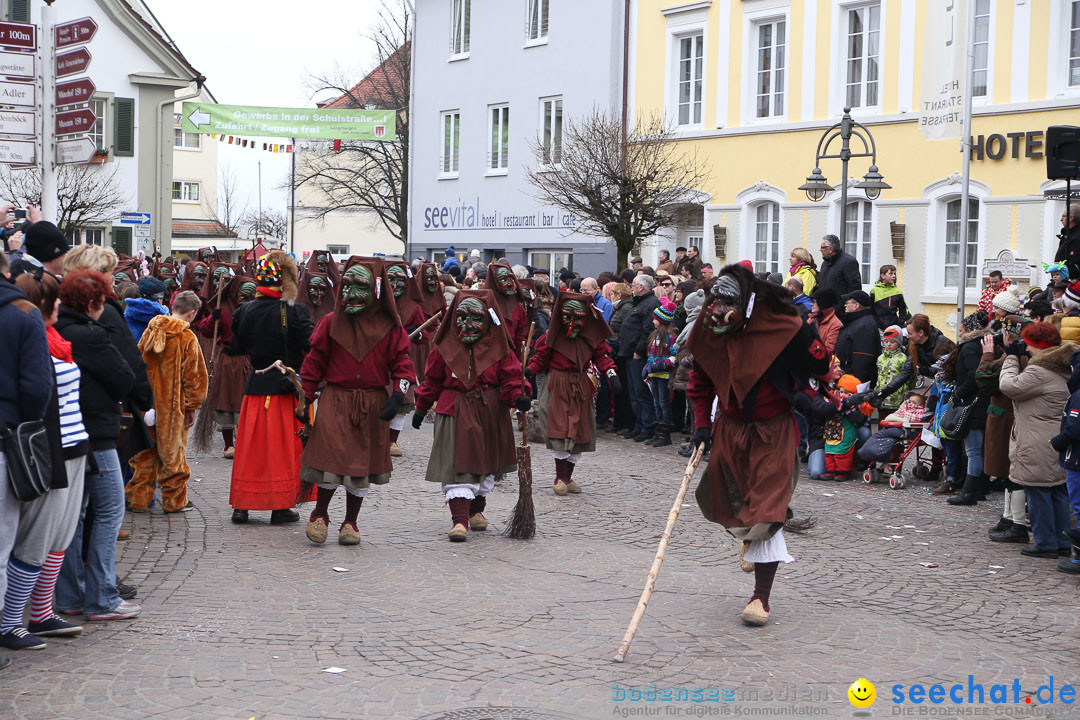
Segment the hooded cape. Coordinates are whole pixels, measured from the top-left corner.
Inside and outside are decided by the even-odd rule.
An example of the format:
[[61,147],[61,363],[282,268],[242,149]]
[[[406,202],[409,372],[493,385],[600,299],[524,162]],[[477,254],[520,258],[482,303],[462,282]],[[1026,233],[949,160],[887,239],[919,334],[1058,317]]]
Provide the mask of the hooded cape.
[[404,327],[410,322],[417,308],[421,306],[422,299],[419,288],[413,280],[411,266],[403,261],[384,261],[384,274],[382,284],[385,289],[389,290],[389,279],[385,271],[394,266],[401,267],[405,271],[407,278],[404,293],[398,298],[394,298],[400,324]]
[[[520,295],[520,284],[508,263],[493,262],[488,265],[487,273],[482,288],[490,290],[493,294],[497,309],[503,318],[512,319],[517,308],[521,304]],[[515,293],[511,295],[504,295],[497,288],[495,281],[495,272],[498,267],[506,268],[514,280],[515,286]]]
[[309,272],[316,273],[323,272],[317,269],[317,258],[324,257],[327,268],[326,274],[329,278],[331,282],[331,287],[336,291],[340,283],[342,272],[338,270],[338,265],[331,254],[326,250],[315,250],[309,259],[305,264],[305,275]]
[[417,287],[420,300],[421,306],[426,318],[430,318],[440,311],[445,311],[447,307],[447,303],[444,295],[441,289],[437,288],[435,292],[429,293],[423,288],[423,273],[425,268],[430,267],[435,269],[437,276],[439,272],[438,266],[433,263],[425,263],[421,265],[418,273],[414,276],[413,281]]
[[[588,364],[596,347],[612,335],[612,331],[589,295],[562,290],[558,295],[555,302],[546,336],[547,344],[573,361],[578,369],[583,371]],[[577,338],[571,339],[566,336],[561,317],[562,306],[572,300],[579,300],[586,310],[585,324]]]
[[[179,284],[178,290],[181,291],[193,290],[192,284],[195,268],[199,266],[206,268],[209,276],[209,269],[206,264],[200,261],[187,261],[184,267],[183,277]],[[210,281],[207,277],[207,283]],[[204,289],[206,285],[204,282]]]
[[[462,289],[456,294],[435,337],[434,342],[446,364],[452,372],[467,388],[471,388],[484,371],[498,362],[509,353],[513,353],[510,337],[506,329],[505,323],[494,303],[494,292],[485,289],[471,290]],[[467,346],[458,339],[453,317],[460,303],[469,298],[478,298],[489,312],[494,311],[497,322],[491,322],[487,332],[474,344]]]
[[358,363],[395,327],[401,327],[392,292],[388,291],[384,277],[383,260],[376,258],[353,256],[346,263],[345,271],[356,265],[363,265],[370,271],[374,285],[372,303],[360,315],[349,315],[344,310],[344,301],[342,295],[344,284],[340,283],[337,288],[336,310],[331,317],[330,337],[347,350]]
[[[212,262],[208,270],[207,279],[202,289],[198,294],[203,303],[211,308],[217,308],[217,288],[214,284],[214,272],[221,267],[228,267],[234,275],[225,284],[221,296],[223,308],[227,306],[226,297],[230,292],[230,282],[244,275],[243,265],[236,263]],[[230,311],[235,308],[235,304],[228,306]],[[254,277],[248,279],[254,283]],[[235,289],[240,288],[237,284]]]
[[[337,291],[340,286],[340,280],[335,284],[328,274],[309,270],[305,268],[298,287],[298,302],[308,308],[314,325],[317,325],[320,320],[334,310]],[[321,277],[326,283],[327,288],[322,304],[316,307],[310,302],[308,291],[309,283],[313,277]]]

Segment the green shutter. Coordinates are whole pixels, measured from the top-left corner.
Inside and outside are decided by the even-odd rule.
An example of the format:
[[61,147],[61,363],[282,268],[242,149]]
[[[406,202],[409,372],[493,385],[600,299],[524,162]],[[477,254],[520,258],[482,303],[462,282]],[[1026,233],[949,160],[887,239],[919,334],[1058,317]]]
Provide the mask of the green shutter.
[[9,9],[9,20],[13,22],[19,22],[28,23],[31,21],[30,14],[30,0],[10,0]]
[[118,254],[123,253],[128,255],[132,255],[132,238],[133,232],[132,228],[126,227],[112,227],[112,248]]
[[113,99],[114,109],[114,140],[113,155],[118,156],[130,157],[134,156],[134,146],[135,102],[133,98],[118,98]]

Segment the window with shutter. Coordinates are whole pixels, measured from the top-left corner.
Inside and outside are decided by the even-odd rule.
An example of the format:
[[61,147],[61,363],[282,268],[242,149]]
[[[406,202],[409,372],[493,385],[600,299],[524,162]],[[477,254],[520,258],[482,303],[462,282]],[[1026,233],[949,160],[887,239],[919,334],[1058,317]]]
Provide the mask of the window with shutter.
[[112,228],[112,248],[117,253],[132,254],[132,238],[133,232],[132,228],[118,227]]
[[133,98],[118,98],[113,99],[114,111],[114,142],[113,155],[118,156],[130,157],[134,156],[134,124],[135,102]]
[[9,20],[13,22],[19,22],[28,23],[31,21],[30,12],[30,0],[10,0],[9,7]]

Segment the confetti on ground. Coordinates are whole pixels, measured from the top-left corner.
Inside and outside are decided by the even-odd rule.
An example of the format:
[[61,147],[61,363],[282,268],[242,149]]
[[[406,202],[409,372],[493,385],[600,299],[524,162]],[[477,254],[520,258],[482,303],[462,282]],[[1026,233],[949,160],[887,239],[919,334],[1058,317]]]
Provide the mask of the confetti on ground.
[[937,568],[940,566],[936,563],[930,562],[921,562],[919,563],[922,567],[929,568]]
[[345,670],[347,669],[334,666],[335,667],[330,667],[323,670],[323,672],[335,674],[339,674],[347,671]]
[[336,572],[349,572],[349,569],[342,567],[341,567],[336,566],[331,569]]

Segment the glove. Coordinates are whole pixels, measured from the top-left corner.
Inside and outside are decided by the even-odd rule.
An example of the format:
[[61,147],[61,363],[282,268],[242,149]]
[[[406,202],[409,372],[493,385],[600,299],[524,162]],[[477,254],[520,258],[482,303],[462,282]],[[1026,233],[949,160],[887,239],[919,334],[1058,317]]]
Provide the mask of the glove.
[[531,407],[532,402],[530,398],[529,398],[524,395],[520,395],[514,402],[514,407],[518,410],[522,412],[528,411]]
[[221,308],[216,308],[212,310],[211,316],[212,314],[212,319],[216,321],[220,320],[221,314]]
[[308,411],[309,405],[302,409],[298,406],[294,411],[294,415],[299,422],[303,424],[309,424],[310,421]]
[[883,394],[880,392],[869,392],[866,399],[868,404],[875,408],[879,407],[883,399]]
[[1026,342],[1022,340],[1018,340],[1005,346],[1005,355],[1013,355],[1018,357],[1025,356],[1028,350]]
[[709,452],[711,445],[711,428],[705,427],[695,429],[692,441],[694,448],[696,448],[704,443],[705,447],[705,452]]
[[606,376],[608,377],[609,389],[613,395],[617,395],[621,394],[623,389],[620,381],[615,373],[611,372]]
[[420,429],[423,423],[425,414],[418,410],[413,413],[411,422],[413,429]]
[[391,420],[397,415],[400,408],[404,401],[404,395],[398,391],[394,391],[386,402],[381,406],[380,411],[379,419],[385,421]]
[[534,377],[534,373],[527,367],[523,371],[526,381],[531,383]]

